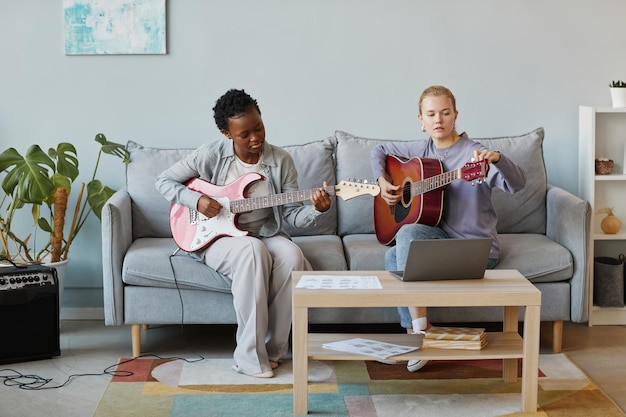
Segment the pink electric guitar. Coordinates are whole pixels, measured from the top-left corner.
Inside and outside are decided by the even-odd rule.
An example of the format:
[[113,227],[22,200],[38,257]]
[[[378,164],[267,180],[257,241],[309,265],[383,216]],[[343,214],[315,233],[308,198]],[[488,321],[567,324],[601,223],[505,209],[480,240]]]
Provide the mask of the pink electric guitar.
[[[245,198],[246,190],[251,184],[264,178],[260,173],[247,173],[226,186],[218,186],[197,178],[192,179],[185,183],[188,188],[203,193],[218,201],[223,206],[220,212],[216,217],[209,218],[195,210],[173,203],[170,209],[170,226],[174,240],[181,249],[188,252],[193,252],[201,250],[207,247],[216,239],[223,236],[241,236],[248,235],[247,231],[240,230],[237,226],[237,218],[240,213],[248,212],[254,210],[309,200],[318,188],[307,190],[299,190],[291,192],[252,198]],[[377,196],[380,191],[378,185],[367,183],[349,182],[343,181],[338,185],[323,187],[329,195],[336,195],[346,200],[363,195]]]

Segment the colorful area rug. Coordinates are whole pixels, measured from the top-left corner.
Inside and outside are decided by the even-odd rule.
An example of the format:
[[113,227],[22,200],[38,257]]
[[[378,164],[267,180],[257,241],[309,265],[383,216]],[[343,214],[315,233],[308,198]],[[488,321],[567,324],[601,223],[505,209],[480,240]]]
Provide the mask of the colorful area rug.
[[[521,379],[513,383],[504,383],[501,378],[502,360],[448,361],[432,361],[419,372],[409,373],[403,364],[387,365],[371,361],[340,361],[330,362],[310,361],[309,366],[309,390],[308,403],[309,415],[321,416],[376,417],[430,416],[441,417],[461,415],[466,417],[509,416],[544,416],[555,417],[622,416],[626,415],[563,354],[540,355],[539,386],[538,397],[539,408],[537,413],[521,413]],[[151,359],[141,358],[118,366],[118,370],[131,370],[134,375],[127,377],[113,376],[93,417],[167,416],[172,417],[207,416],[234,417],[293,416],[292,371],[290,360],[282,363],[273,379],[256,379],[233,372],[231,359],[208,359],[193,363],[170,359]]]

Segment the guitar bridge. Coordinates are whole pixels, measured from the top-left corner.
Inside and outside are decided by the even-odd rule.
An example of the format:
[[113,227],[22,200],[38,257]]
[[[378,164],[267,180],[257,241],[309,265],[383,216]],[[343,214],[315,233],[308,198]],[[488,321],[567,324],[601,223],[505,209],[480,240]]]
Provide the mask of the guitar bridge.
[[195,225],[198,224],[198,214],[199,214],[197,210],[194,210],[190,209],[189,212],[189,224]]

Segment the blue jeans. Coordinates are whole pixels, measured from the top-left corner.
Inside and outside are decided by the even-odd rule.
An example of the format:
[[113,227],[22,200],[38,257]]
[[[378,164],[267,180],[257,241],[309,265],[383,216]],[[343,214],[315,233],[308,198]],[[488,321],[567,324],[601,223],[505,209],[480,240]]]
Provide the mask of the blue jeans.
[[[408,224],[402,226],[396,235],[396,245],[388,250],[385,254],[385,270],[404,270],[406,263],[410,241],[421,239],[445,239],[450,237],[441,228],[419,224]],[[407,307],[398,307],[398,311],[400,318],[401,327],[408,329],[412,329],[412,319]],[[487,269],[492,269],[498,264],[498,259],[488,258]]]

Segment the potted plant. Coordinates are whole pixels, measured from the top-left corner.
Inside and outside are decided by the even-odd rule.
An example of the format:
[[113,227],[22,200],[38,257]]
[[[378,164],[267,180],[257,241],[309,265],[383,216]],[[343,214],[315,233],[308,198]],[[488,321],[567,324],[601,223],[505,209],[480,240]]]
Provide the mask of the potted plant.
[[[67,210],[68,199],[74,183],[79,174],[79,158],[75,147],[71,143],[63,142],[45,152],[36,144],[30,146],[23,156],[14,148],[5,149],[0,155],[0,172],[6,174],[1,185],[5,195],[0,201],[0,221],[1,257],[14,263],[52,263],[68,260],[70,246],[92,211],[100,219],[102,207],[115,190],[102,184],[95,176],[103,153],[119,157],[123,163],[129,163],[129,155],[123,145],[108,141],[103,134],[97,134],[94,140],[101,145],[90,182],[86,185],[87,195],[83,198],[85,183],[79,185],[75,210]],[[16,212],[24,208],[30,208],[33,220],[33,229],[23,237],[12,227]],[[66,230],[66,213],[71,214],[71,222]]]
[[616,81],[612,81],[609,85],[611,94],[612,102],[612,106],[615,108],[621,108],[626,107],[626,82],[620,80]]

